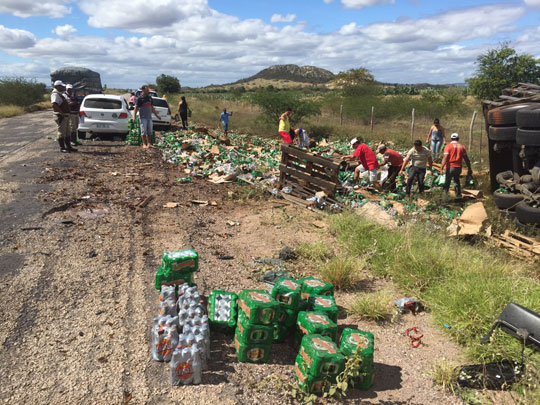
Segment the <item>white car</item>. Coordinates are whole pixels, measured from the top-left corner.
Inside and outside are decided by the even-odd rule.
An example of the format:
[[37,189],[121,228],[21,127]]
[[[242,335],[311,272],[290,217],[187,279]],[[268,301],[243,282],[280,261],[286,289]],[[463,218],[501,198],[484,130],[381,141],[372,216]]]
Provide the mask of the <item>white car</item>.
[[171,125],[171,120],[172,120],[170,107],[167,100],[163,98],[156,97],[152,97],[152,103],[161,120],[158,120],[156,116],[152,114],[153,127],[158,129],[165,130],[169,130]]
[[79,138],[86,138],[86,133],[95,134],[102,133],[127,135],[128,131],[128,122],[131,116],[127,102],[122,96],[98,94],[93,94],[85,97],[81,105],[79,115]]
[[[152,104],[160,118],[160,121],[152,112],[152,121],[154,130],[165,130],[165,131],[170,129],[172,119],[171,112],[167,99],[156,97],[152,97]],[[139,110],[136,115],[139,116]]]

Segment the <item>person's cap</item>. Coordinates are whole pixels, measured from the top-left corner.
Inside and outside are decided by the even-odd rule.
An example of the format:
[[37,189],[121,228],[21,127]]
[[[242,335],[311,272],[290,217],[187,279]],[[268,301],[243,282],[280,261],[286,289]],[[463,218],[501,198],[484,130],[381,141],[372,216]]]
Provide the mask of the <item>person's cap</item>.
[[65,87],[67,86],[60,80],[56,80],[54,83],[54,87],[60,86]]
[[450,137],[452,139],[459,139],[459,137],[458,133],[452,133]]
[[66,89],[73,89],[73,85],[72,84],[68,84],[64,87],[66,87]]
[[353,138],[350,142],[351,146],[352,146],[357,143],[359,142],[357,138]]
[[379,146],[378,144],[377,151],[380,152],[381,152],[387,149],[386,145],[384,144],[380,144]]

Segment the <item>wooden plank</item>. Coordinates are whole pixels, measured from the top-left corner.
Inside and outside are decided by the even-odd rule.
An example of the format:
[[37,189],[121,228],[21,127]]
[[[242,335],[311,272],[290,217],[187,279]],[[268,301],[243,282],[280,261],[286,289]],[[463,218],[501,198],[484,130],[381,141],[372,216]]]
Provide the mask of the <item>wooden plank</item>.
[[[335,174],[334,170],[320,165],[316,163],[312,162],[308,162],[296,157],[290,156],[288,158],[289,162],[298,163],[301,167],[305,167],[307,172],[307,169],[311,167],[311,169],[315,171],[315,173],[322,175],[324,179],[328,179],[333,182]],[[290,167],[296,168],[296,166],[292,164],[285,164]]]
[[332,169],[339,169],[339,164],[334,161],[330,159],[325,158],[303,150],[294,146],[282,145],[281,148],[282,152],[285,152],[290,155],[298,157],[305,160],[313,162]]
[[307,181],[310,183],[330,192],[333,195],[335,192],[337,186],[335,183],[315,177],[313,177],[299,170],[288,167],[284,165],[280,165],[280,171],[290,175]]

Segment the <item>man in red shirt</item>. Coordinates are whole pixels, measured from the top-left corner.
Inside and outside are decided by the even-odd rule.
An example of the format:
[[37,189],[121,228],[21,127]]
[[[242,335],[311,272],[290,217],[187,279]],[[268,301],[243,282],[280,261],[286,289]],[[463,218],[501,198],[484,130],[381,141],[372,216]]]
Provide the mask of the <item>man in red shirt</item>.
[[455,185],[456,197],[461,197],[461,192],[460,175],[462,171],[462,160],[465,160],[468,169],[468,173],[472,175],[472,169],[470,161],[467,155],[465,147],[459,143],[459,136],[456,132],[451,135],[451,142],[444,148],[444,156],[441,165],[441,172],[443,171],[446,165],[446,181],[443,189],[447,192],[449,191],[451,180],[454,179]]
[[395,180],[401,169],[403,162],[403,158],[400,153],[394,150],[387,148],[385,144],[380,144],[377,149],[378,153],[384,155],[384,160],[382,164],[389,164],[388,172],[388,176],[382,184],[388,184],[391,191],[394,191],[396,188],[396,182]]
[[[369,182],[379,191],[383,191],[380,185],[377,181],[377,173],[379,166],[377,159],[374,152],[372,151],[370,147],[365,144],[360,142],[356,137],[350,142],[353,149],[355,149],[354,153],[343,157],[344,160],[353,160],[356,158],[359,160],[363,169],[369,171]],[[359,177],[361,169],[359,165],[355,170],[353,181],[356,182]]]

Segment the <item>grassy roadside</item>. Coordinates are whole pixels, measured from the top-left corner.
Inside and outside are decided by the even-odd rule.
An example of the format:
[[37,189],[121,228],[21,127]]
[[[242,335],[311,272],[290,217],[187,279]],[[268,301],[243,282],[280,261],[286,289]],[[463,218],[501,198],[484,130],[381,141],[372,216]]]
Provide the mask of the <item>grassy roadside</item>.
[[[512,260],[503,254],[486,250],[485,246],[480,247],[470,246],[432,231],[421,224],[404,227],[397,231],[388,230],[352,213],[346,213],[332,218],[332,230],[343,250],[344,255],[365,260],[370,271],[391,280],[407,294],[418,296],[431,312],[434,321],[464,348],[465,355],[473,362],[487,362],[503,358],[521,359],[521,348],[520,343],[503,333],[497,333],[491,343],[484,346],[480,345],[480,337],[488,331],[492,323],[507,303],[513,301],[540,313],[540,287],[536,265]],[[517,387],[529,404],[540,399],[539,378],[534,378],[525,386]],[[532,354],[527,350],[529,369],[540,370],[540,354]],[[444,324],[450,325],[452,329],[445,329]]]
[[14,105],[0,105],[0,118],[8,118],[25,114],[31,112],[48,109],[51,108],[50,102],[46,101],[41,102],[27,107],[18,106]]

